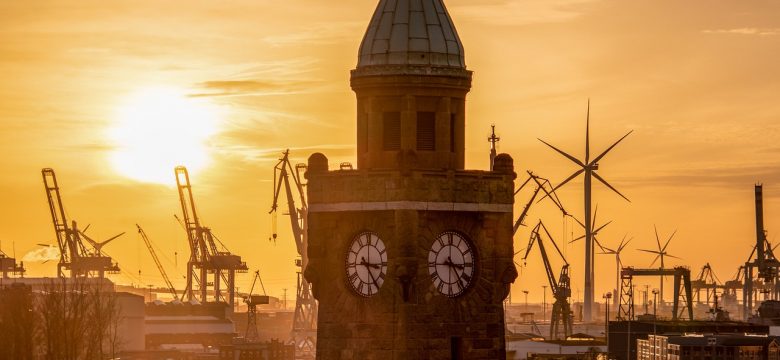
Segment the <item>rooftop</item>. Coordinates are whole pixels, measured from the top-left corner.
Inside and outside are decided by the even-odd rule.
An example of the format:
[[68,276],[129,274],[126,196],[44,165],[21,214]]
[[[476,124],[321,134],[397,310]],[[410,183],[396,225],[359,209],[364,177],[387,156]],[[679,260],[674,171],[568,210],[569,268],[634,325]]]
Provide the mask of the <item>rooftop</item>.
[[442,0],[381,0],[374,13],[360,47],[359,53],[358,68],[377,65],[413,65],[465,68],[464,50],[452,21]]

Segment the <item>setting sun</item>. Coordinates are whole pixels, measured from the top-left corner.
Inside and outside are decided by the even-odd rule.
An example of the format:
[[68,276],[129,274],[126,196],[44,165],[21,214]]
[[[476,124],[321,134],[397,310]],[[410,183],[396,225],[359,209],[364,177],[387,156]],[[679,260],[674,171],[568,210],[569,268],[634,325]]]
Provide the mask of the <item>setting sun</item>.
[[177,165],[186,165],[192,173],[196,173],[209,164],[209,138],[217,132],[218,115],[215,106],[201,99],[187,97],[184,92],[173,88],[150,88],[137,92],[126,99],[118,109],[114,125],[110,129],[110,134],[116,145],[110,160],[116,171],[130,178],[140,181],[169,184],[173,181],[173,168]]

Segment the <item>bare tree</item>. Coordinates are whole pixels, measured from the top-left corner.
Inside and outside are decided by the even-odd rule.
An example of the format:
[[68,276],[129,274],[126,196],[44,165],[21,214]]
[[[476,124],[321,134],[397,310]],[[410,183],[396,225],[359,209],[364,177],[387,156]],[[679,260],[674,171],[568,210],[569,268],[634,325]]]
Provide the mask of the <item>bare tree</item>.
[[0,360],[24,360],[33,359],[33,355],[34,341],[33,337],[35,326],[33,307],[33,295],[30,287],[22,284],[14,284],[4,287],[0,287],[0,335]]

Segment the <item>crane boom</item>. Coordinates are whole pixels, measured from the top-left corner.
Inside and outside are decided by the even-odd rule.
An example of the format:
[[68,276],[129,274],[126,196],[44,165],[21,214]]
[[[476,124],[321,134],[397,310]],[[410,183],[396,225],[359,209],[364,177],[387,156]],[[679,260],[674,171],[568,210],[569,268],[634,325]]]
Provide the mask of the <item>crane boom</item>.
[[[298,164],[293,168],[289,159],[289,150],[285,150],[274,168],[273,201],[271,208],[273,234],[271,238],[276,239],[276,216],[279,198],[283,189],[285,192],[292,233],[300,260],[296,258],[296,264],[300,269],[297,274],[296,303],[293,321],[292,338],[301,353],[306,354],[313,354],[316,348],[316,328],[318,305],[311,292],[311,286],[301,274],[308,264],[307,247],[307,205],[301,171],[306,169],[304,164]],[[301,207],[296,207],[293,190],[297,191]]]
[[174,297],[174,299],[179,299],[174,286],[173,285],[157,255],[154,249],[150,240],[143,229],[137,223],[136,225],[139,233],[151,255],[170,292]]

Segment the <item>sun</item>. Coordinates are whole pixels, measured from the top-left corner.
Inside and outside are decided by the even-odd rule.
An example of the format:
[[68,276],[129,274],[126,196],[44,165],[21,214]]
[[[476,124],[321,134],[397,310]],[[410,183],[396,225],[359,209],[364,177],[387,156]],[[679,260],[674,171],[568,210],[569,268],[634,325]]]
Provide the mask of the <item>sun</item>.
[[185,92],[178,88],[145,88],[129,96],[119,107],[109,134],[114,150],[110,157],[110,161],[115,170],[121,174],[137,181],[166,184],[174,183],[174,167],[180,165],[187,166],[190,173],[196,173],[206,167],[210,160],[209,141],[218,131],[218,112],[216,106],[203,99],[186,96]]

